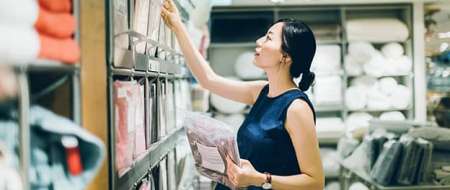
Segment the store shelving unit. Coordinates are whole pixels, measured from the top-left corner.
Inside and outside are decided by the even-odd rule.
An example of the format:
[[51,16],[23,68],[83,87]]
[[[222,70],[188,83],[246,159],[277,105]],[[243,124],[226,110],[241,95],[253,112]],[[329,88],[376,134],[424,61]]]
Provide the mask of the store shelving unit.
[[[166,44],[158,40],[151,39],[145,35],[132,30],[127,31],[115,36],[114,28],[115,22],[113,15],[114,8],[116,1],[107,1],[107,39],[108,95],[108,131],[109,179],[110,189],[136,189],[143,178],[150,176],[155,180],[157,185],[160,177],[159,166],[162,161],[166,159],[169,153],[174,151],[185,139],[185,134],[184,129],[179,126],[167,126],[174,129],[161,136],[162,125],[168,125],[167,121],[169,117],[166,115],[160,118],[163,111],[158,105],[162,101],[161,93],[168,89],[166,83],[181,80],[189,80],[190,76],[187,71],[184,65],[184,56],[175,48],[174,41],[174,35],[171,33],[172,44]],[[150,147],[138,159],[134,160],[131,166],[119,173],[115,165],[116,155],[116,123],[113,90],[113,82],[119,80],[139,79],[145,79],[144,88],[148,91],[153,84],[156,88],[154,100],[156,104],[152,110],[145,109],[146,127],[150,127],[152,131],[157,130],[158,137],[154,137]],[[115,37],[126,34],[129,38],[130,48],[124,52],[123,61],[132,66],[121,67],[114,64]],[[187,20],[189,9],[193,7],[188,1],[178,0],[175,2],[181,13],[183,21]],[[140,43],[145,43],[148,47],[145,54],[137,52],[135,46]],[[156,55],[151,55],[148,53],[150,48],[156,48]],[[145,94],[145,103],[149,105],[149,93]],[[130,8],[128,13],[128,17],[135,14],[133,8]],[[134,3],[134,0],[124,0],[132,7]],[[148,117],[153,117],[153,123],[148,123]],[[164,32],[159,26],[159,33]],[[163,26],[162,19],[159,24]],[[176,125],[176,121],[171,124]],[[156,113],[151,112],[153,109]]]
[[[31,185],[29,179],[29,175],[31,159],[30,138],[31,133],[30,128],[30,114],[29,116],[30,107],[35,104],[40,104],[34,95],[33,88],[39,88],[39,92],[37,92],[40,96],[54,93],[56,89],[66,84],[69,86],[70,96],[67,100],[70,106],[64,108],[64,112],[71,114],[66,116],[77,124],[81,124],[80,70],[80,66],[78,63],[70,65],[51,60],[43,60],[39,59],[28,63],[18,65],[12,64],[8,66],[13,67],[17,76],[18,92],[18,103],[17,108],[19,132],[19,163],[23,189],[30,189]],[[52,81],[44,84],[38,84],[34,83],[36,79],[43,79],[54,75],[66,77],[67,80]],[[73,14],[78,21],[79,19],[78,15],[79,9],[79,0],[73,0]],[[79,28],[77,28],[75,32],[75,39],[79,41]]]
[[[44,60],[37,60],[34,62],[23,65],[11,65],[16,70],[19,87],[18,109],[19,117],[20,138],[19,145],[21,172],[23,181],[24,189],[29,189],[30,186],[28,178],[28,174],[30,161],[30,135],[29,112],[30,107],[32,103],[32,96],[30,91],[31,85],[29,78],[29,74],[45,74],[44,76],[51,74],[57,74],[70,75],[72,87],[71,107],[72,117],[70,118],[80,125],[80,115],[79,105],[74,105],[80,103],[80,91],[79,86],[74,84],[79,84],[79,65],[66,65],[60,62]],[[47,85],[52,87],[52,84]],[[51,91],[47,93],[53,92]]]
[[409,186],[384,186],[376,182],[365,172],[364,172],[357,170],[352,169],[352,167],[341,162],[341,168],[339,178],[341,186],[341,189],[349,189],[351,183],[356,181],[360,182],[364,184],[371,190],[446,190],[450,189],[450,185],[445,185],[445,186],[437,184],[424,184]]

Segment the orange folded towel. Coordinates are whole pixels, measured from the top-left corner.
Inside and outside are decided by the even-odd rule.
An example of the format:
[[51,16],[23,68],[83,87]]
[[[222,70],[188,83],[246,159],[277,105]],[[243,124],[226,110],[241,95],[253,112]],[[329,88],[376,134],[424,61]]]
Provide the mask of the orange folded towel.
[[71,12],[72,4],[71,0],[39,0],[39,5],[44,8],[52,12],[66,13],[70,13]]
[[79,60],[80,56],[80,50],[77,43],[73,39],[69,38],[65,39],[58,39],[43,35],[39,35],[40,43],[40,48],[38,57],[42,59],[58,60],[67,63],[75,63]]
[[76,22],[74,16],[69,13],[53,13],[46,10],[42,8],[39,8],[39,15],[37,20],[35,24],[35,27],[39,33],[58,38],[66,38],[71,37],[74,32],[75,32]]

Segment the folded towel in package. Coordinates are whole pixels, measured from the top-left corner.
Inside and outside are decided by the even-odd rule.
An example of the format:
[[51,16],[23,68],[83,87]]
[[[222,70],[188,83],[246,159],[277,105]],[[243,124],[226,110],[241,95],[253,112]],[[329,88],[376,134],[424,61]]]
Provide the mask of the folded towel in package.
[[185,122],[185,127],[188,139],[195,162],[197,170],[203,175],[215,181],[223,184],[231,188],[236,189],[232,184],[228,178],[227,171],[227,162],[228,158],[237,165],[240,165],[240,158],[235,135],[232,131],[231,127],[222,122],[198,113],[188,112]]
[[399,167],[398,174],[396,177],[396,182],[403,185],[411,185],[415,183],[416,182],[417,170],[420,165],[420,151],[419,146],[416,141],[414,137],[407,135],[403,135],[400,139],[400,143],[401,143],[403,147],[402,154],[401,158],[399,162]]
[[419,138],[422,138],[432,142],[432,143],[436,149],[447,151],[450,151],[450,129],[443,128],[439,127],[423,127],[419,128],[415,128],[409,131],[409,135]]
[[388,185],[392,184],[393,180],[393,177],[398,169],[398,162],[399,162],[402,150],[402,146],[401,143],[396,140],[391,140],[385,143],[382,151],[374,165],[372,171],[371,169],[370,175],[375,181],[383,185]]

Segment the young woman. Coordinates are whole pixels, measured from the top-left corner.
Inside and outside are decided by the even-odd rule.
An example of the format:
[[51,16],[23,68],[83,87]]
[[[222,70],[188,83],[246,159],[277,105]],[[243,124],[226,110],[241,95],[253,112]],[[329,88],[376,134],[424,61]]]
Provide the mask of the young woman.
[[[324,186],[324,177],[315,130],[315,115],[313,107],[307,96],[304,92],[309,88],[314,79],[314,74],[310,70],[311,63],[315,53],[316,45],[314,36],[309,27],[300,21],[292,20],[280,20],[273,25],[264,36],[256,41],[254,64],[265,71],[269,81],[240,82],[227,79],[216,74],[196,49],[180,19],[179,13],[172,0],[165,0],[161,11],[161,15],[165,23],[175,33],[189,68],[203,87],[221,96],[253,106],[250,112],[238,132],[237,138],[239,151],[241,158],[241,167],[228,160],[227,165],[227,175],[236,187],[246,187],[250,190],[262,189],[291,190],[305,189],[310,190],[322,190]],[[301,76],[301,80],[298,86],[294,83],[293,79]],[[224,190],[229,188],[219,184],[215,190]]]

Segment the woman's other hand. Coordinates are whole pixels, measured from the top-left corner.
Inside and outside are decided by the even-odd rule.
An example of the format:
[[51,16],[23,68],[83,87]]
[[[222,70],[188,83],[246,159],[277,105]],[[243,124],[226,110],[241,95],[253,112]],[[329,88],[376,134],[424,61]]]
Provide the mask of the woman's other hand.
[[180,15],[178,10],[173,0],[164,0],[161,8],[161,12],[160,14],[163,19],[164,23],[173,31],[175,31],[179,25],[180,26],[182,24]]
[[258,172],[248,160],[242,159],[240,160],[241,166],[241,167],[237,166],[228,155],[227,157],[227,174],[232,184],[236,187],[260,186],[264,183],[265,179],[265,175],[261,173]]

